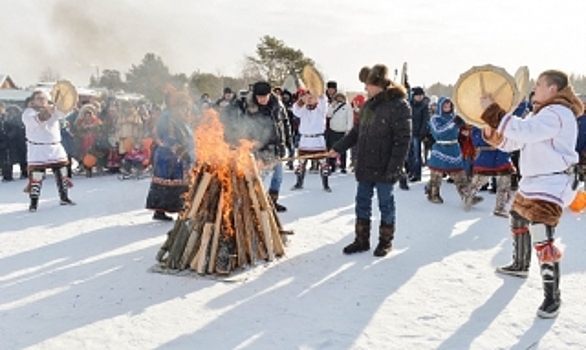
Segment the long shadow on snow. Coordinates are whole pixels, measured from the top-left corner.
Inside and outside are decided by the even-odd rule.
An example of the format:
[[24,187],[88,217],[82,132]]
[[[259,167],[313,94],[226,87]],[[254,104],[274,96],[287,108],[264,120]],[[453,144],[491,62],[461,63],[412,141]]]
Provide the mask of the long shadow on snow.
[[[160,348],[209,348],[214,347],[229,348],[270,349],[288,347],[331,348],[350,348],[363,333],[382,304],[425,266],[441,261],[447,257],[458,252],[464,247],[468,250],[480,250],[491,249],[503,240],[495,235],[488,235],[480,239],[471,230],[450,238],[453,224],[444,220],[429,220],[429,215],[442,215],[440,207],[428,203],[421,197],[423,210],[399,216],[395,245],[396,252],[386,259],[373,258],[371,252],[345,257],[340,251],[354,236],[350,227],[345,238],[335,243],[322,246],[310,252],[287,258],[270,267],[259,277],[209,302],[209,307],[215,309],[233,307],[221,316],[194,333],[182,336],[161,346]],[[403,232],[401,224],[407,220],[416,220],[418,232]],[[294,240],[312,239],[311,232],[297,232]],[[467,214],[450,212],[456,222],[463,219]],[[313,227],[312,231],[329,229],[325,227]],[[376,241],[376,229],[374,231],[371,243]],[[272,310],[268,313],[258,314],[264,309]],[[219,340],[218,333],[227,335]],[[470,344],[469,339],[463,339],[464,344]],[[402,205],[398,199],[399,211]],[[337,203],[338,207],[346,203]],[[384,327],[393,327],[392,323]],[[351,322],[343,322],[347,318]]]
[[[56,261],[56,263],[27,276],[13,279],[3,287],[0,300],[2,323],[0,338],[6,348],[23,348],[35,345],[65,333],[104,320],[127,314],[139,314],[147,308],[207,287],[210,283],[190,284],[169,284],[164,281],[165,276],[145,272],[152,265],[156,251],[164,239],[160,228],[153,229],[151,223],[129,227],[122,231],[117,227],[111,227],[85,234],[29,252],[23,253],[17,261],[6,263],[17,269],[37,263]],[[139,279],[144,285],[136,283],[136,271],[144,272],[148,277]]]

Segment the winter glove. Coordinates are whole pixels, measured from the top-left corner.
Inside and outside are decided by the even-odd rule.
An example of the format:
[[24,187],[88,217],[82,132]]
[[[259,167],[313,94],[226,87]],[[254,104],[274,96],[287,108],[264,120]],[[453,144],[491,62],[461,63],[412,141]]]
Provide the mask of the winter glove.
[[485,109],[480,118],[489,125],[492,129],[497,129],[503,117],[506,115],[506,111],[501,108],[497,103],[493,103]]

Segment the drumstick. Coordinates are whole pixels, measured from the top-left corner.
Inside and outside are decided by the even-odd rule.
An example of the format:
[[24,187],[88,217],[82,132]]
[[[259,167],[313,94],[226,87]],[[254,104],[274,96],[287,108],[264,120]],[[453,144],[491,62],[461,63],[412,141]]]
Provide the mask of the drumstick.
[[497,89],[492,95],[493,101],[499,93],[508,85],[507,82],[504,82],[502,85],[497,88]]
[[282,158],[278,160],[279,162],[306,159],[321,158],[328,157],[329,153],[330,152],[324,152],[320,153],[316,153],[298,156],[286,158]]
[[487,97],[485,84],[484,79],[484,77],[481,71],[479,74],[480,87],[481,91],[481,97]]

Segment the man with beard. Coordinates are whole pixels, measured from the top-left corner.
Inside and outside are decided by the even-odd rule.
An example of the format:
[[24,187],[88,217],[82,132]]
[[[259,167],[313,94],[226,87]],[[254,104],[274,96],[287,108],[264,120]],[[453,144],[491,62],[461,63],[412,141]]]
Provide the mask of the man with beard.
[[333,146],[329,156],[336,157],[342,152],[357,144],[359,150],[356,162],[355,175],[358,182],[355,205],[356,221],[354,241],[343,249],[344,254],[351,254],[370,250],[370,236],[373,193],[376,188],[381,217],[379,232],[379,242],[374,252],[376,257],[383,257],[391,251],[395,230],[395,203],[392,186],[399,180],[408,151],[411,134],[411,112],[404,87],[394,83],[388,78],[388,67],[378,64],[371,68],[365,67],[360,71],[359,77],[368,94],[368,99],[361,109],[359,121],[345,137]]
[[488,97],[480,100],[484,111],[481,117],[488,125],[483,131],[484,138],[495,147],[508,152],[520,150],[519,163],[522,177],[510,211],[510,226],[513,236],[513,262],[509,265],[497,268],[497,272],[518,277],[527,277],[531,258],[531,241],[535,249],[540,267],[544,293],[544,299],[537,311],[537,315],[542,318],[552,318],[557,316],[561,303],[559,262],[562,254],[555,245],[554,234],[565,206],[569,205],[575,197],[577,184],[573,168],[578,161],[578,155],[576,151],[577,129],[576,119],[583,113],[584,107],[570,86],[567,74],[557,70],[547,70],[540,74],[534,86],[533,111],[523,118],[509,114]]

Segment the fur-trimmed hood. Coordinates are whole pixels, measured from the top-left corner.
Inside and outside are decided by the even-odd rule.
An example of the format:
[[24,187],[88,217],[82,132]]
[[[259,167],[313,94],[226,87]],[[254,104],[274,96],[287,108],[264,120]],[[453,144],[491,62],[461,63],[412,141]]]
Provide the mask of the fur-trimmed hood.
[[555,95],[543,103],[538,105],[536,103],[534,106],[534,113],[536,114],[543,108],[549,105],[557,104],[562,105],[570,109],[574,114],[576,118],[580,117],[584,112],[584,106],[581,100],[577,96],[570,85],[561,90]]

